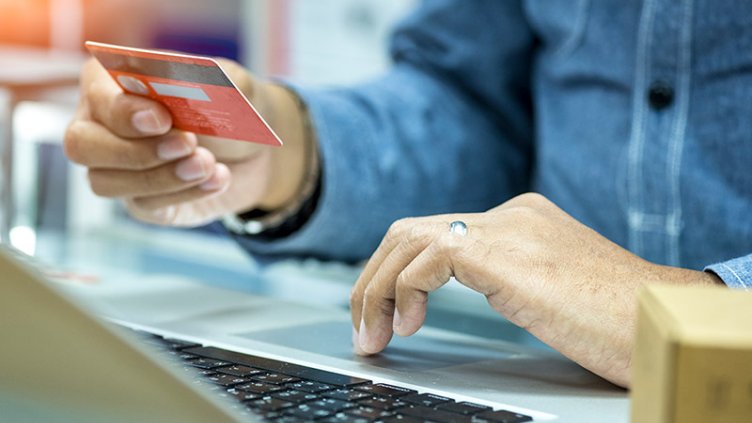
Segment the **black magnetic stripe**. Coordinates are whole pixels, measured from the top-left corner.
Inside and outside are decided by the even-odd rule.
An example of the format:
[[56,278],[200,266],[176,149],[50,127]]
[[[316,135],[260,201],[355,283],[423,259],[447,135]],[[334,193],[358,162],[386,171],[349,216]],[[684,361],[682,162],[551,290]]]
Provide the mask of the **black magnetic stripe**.
[[228,87],[233,87],[231,82],[218,67],[182,63],[116,54],[100,51],[94,54],[106,69],[182,81]]

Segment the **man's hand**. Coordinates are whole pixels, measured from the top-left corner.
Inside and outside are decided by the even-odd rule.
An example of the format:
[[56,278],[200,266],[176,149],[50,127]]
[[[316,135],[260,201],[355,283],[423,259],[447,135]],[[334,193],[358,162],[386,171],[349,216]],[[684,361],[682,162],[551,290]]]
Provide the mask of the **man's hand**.
[[[707,273],[652,264],[623,249],[577,221],[539,194],[524,194],[484,213],[404,219],[393,224],[377,250],[372,256],[352,291],[351,302],[355,349],[360,354],[373,354],[385,349],[393,333],[406,337],[416,332],[424,323],[428,293],[437,289],[453,276],[463,284],[485,295],[490,305],[508,319],[591,371],[619,385],[628,386],[636,315],[636,299],[638,288],[647,283],[708,284],[721,283],[718,279]],[[467,224],[469,232],[464,236],[449,232],[450,222],[460,220]]]
[[261,207],[272,210],[281,207],[295,197],[304,177],[305,152],[314,150],[305,146],[302,118],[291,94],[279,87],[259,82],[236,63],[224,60],[221,64],[236,84],[249,98],[286,144],[281,149],[244,142],[206,137],[173,129],[170,113],[158,103],[148,99],[123,93],[97,61],[91,60],[83,68],[81,82],[81,101],[75,118],[67,130],[64,145],[68,159],[87,167],[91,188],[100,196],[124,199],[130,213],[140,220],[157,224],[193,226],[209,222],[225,214]]

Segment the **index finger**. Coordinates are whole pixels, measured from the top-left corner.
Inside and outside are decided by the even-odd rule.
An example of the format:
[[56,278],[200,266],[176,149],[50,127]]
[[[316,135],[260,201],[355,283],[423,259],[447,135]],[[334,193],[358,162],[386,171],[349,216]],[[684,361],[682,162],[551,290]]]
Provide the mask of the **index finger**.
[[376,272],[395,247],[399,244],[404,232],[409,228],[414,226],[414,219],[406,218],[396,221],[391,225],[379,246],[368,261],[351,291],[350,302],[353,328],[358,332],[360,327],[363,298],[364,291]]

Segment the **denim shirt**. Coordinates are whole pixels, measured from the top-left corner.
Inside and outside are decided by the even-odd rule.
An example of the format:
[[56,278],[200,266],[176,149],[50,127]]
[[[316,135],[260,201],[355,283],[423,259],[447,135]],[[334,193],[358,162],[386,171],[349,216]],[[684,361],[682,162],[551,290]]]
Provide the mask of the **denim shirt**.
[[401,217],[453,212],[483,211],[529,189],[544,194],[569,214],[613,241],[652,262],[715,272],[731,287],[752,288],[752,7],[747,0],[535,0],[524,2],[489,0],[430,0],[425,2],[396,29],[390,46],[394,67],[379,79],[348,88],[296,88],[310,110],[323,162],[323,185],[318,207],[304,228],[289,237],[265,243],[248,237],[240,241],[253,254],[303,254],[343,260],[363,260],[375,249],[391,222]]

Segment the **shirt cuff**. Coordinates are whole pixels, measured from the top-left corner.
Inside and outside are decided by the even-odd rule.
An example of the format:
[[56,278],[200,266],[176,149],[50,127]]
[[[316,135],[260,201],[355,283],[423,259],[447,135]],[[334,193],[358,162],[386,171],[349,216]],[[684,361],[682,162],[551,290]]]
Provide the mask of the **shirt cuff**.
[[[284,237],[268,239],[251,236],[234,236],[246,251],[263,260],[305,256],[326,260],[335,260],[354,262],[367,258],[384,233],[374,230],[365,237],[363,227],[369,228],[368,211],[375,208],[373,199],[365,197],[368,190],[359,190],[358,194],[367,198],[353,198],[347,191],[350,186],[342,180],[352,180],[352,174],[347,169],[352,166],[348,161],[350,156],[343,150],[355,148],[349,136],[367,125],[357,119],[359,115],[349,113],[351,106],[343,96],[324,90],[302,88],[288,82],[283,83],[298,95],[308,108],[315,137],[318,141],[322,183],[316,207],[299,229]],[[347,113],[349,120],[341,118]]]
[[704,270],[717,274],[729,288],[747,290],[752,290],[752,254],[745,256],[707,266]]

